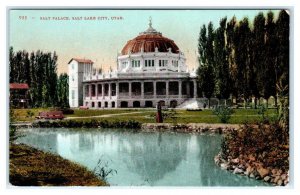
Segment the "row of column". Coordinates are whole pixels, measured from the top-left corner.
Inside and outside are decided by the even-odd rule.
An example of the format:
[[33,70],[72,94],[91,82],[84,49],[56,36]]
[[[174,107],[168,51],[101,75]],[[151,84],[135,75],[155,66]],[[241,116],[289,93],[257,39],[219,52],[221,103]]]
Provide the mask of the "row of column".
[[[182,98],[182,81],[178,81],[178,94],[179,98]],[[153,84],[153,95],[155,99],[157,96],[157,89],[156,91],[157,82],[161,82],[159,81],[154,81]],[[112,83],[107,83],[109,88],[108,89],[108,95],[109,99],[111,99],[112,93]],[[196,80],[193,80],[194,94],[194,98],[198,97],[197,96],[197,85]],[[128,86],[129,94],[129,98],[133,97],[132,96],[132,83],[134,82],[128,82],[129,88]],[[144,99],[144,82],[141,82],[141,98]],[[166,81],[166,97],[169,97],[169,81]],[[101,89],[102,93],[101,94],[102,98],[104,98],[105,88],[105,84],[101,84]],[[119,97],[119,82],[116,82],[116,96]],[[94,84],[95,86],[95,97],[98,98],[98,84]],[[92,98],[92,84],[89,85],[89,97]],[[86,93],[85,90],[86,87],[84,85],[84,93],[83,91],[84,97]],[[190,88],[186,89],[189,90],[189,89]]]

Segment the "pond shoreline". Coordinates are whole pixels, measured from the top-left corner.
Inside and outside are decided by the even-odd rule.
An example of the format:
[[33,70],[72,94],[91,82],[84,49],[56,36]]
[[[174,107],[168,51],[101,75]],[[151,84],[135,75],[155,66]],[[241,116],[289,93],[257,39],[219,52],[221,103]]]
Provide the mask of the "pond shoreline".
[[57,155],[48,152],[44,152],[24,144],[18,144],[10,143],[9,150],[9,181],[11,185],[16,186],[108,186],[107,183],[97,178],[92,172],[88,170],[84,167],[78,164],[65,159]]
[[136,121],[104,121],[98,122],[92,120],[88,122],[74,122],[56,121],[51,120],[47,121],[38,121],[31,123],[18,123],[12,124],[19,128],[28,128],[32,127],[37,128],[61,128],[59,127],[66,128],[97,128],[102,129],[109,128],[113,128],[132,129],[136,131],[149,132],[162,132],[169,131],[185,133],[202,133],[206,132],[217,133],[221,134],[229,130],[235,129],[236,130],[240,128],[241,124],[228,124],[216,123],[212,124],[208,123],[184,123],[186,124],[180,123],[175,124],[173,123],[140,123]]
[[264,167],[264,165],[256,160],[254,156],[243,156],[233,159],[230,158],[226,159],[222,158],[222,156],[220,152],[214,159],[215,162],[221,169],[229,171],[235,174],[243,175],[255,179],[270,183],[277,186],[284,186],[288,185],[289,181],[289,171],[286,172],[281,169],[269,167]]
[[149,132],[154,132],[158,131],[160,132],[171,131],[183,133],[205,133],[203,132],[217,133],[221,134],[229,130],[238,129],[239,129],[240,125],[236,124],[218,124],[198,123],[177,124],[167,123],[143,123],[141,127],[142,131]]

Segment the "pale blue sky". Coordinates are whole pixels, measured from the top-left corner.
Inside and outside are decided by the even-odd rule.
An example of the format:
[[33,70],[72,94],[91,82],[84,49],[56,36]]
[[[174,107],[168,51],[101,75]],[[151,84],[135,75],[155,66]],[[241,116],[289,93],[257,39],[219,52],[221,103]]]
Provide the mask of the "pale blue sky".
[[[216,28],[220,19],[226,16],[229,20],[235,15],[238,20],[247,17],[251,20],[261,11],[266,14],[268,10],[10,10],[9,45],[14,47],[14,50],[20,50],[35,51],[39,49],[45,51],[56,51],[58,55],[58,72],[67,72],[67,64],[70,59],[74,57],[81,58],[88,58],[94,61],[97,67],[103,66],[106,69],[110,66],[115,69],[117,52],[120,52],[127,41],[134,38],[141,32],[148,28],[149,18],[151,15],[154,28],[165,36],[175,41],[179,48],[186,55],[188,68],[192,69],[197,66],[196,59],[197,44],[200,27],[211,20]],[[84,20],[84,17],[108,17],[110,20]],[[53,20],[52,17],[69,17],[70,20]],[[124,20],[111,20],[113,16],[121,16]],[[41,20],[40,17],[51,17],[51,20]],[[82,17],[82,20],[72,20],[72,17]],[[27,16],[27,20],[23,20],[21,16]],[[273,10],[276,16],[279,12]]]

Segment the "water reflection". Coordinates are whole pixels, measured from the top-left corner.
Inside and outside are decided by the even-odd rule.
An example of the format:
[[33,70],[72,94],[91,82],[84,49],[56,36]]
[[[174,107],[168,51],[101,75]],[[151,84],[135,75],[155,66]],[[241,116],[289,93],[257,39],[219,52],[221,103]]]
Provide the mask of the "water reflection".
[[212,136],[208,135],[164,133],[133,133],[122,131],[111,130],[105,131],[100,131],[93,129],[87,129],[83,131],[70,130],[66,129],[33,129],[26,132],[26,136],[16,140],[46,151],[57,153],[63,157],[83,165],[92,171],[95,167],[99,159],[109,162],[109,168],[117,171],[117,174],[110,176],[107,181],[112,185],[133,186],[141,185],[162,186],[235,186],[239,185],[243,186],[264,185],[262,182],[235,175],[222,170],[214,164],[213,158],[218,153],[221,140],[221,135]]
[[128,136],[122,136],[120,139],[120,151],[123,155],[122,161],[127,165],[127,169],[140,175],[143,181],[147,181],[150,185],[154,185],[156,181],[162,179],[166,173],[174,171],[183,159],[186,158],[187,145],[187,141],[191,136],[183,136],[178,139],[178,136],[175,134],[169,134],[157,133],[149,134],[149,133],[142,136],[140,134],[136,134]]

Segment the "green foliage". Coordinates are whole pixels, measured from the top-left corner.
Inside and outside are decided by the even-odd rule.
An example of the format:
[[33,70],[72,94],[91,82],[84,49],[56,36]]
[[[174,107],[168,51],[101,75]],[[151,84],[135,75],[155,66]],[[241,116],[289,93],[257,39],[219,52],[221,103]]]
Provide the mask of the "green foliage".
[[112,175],[117,174],[117,171],[113,169],[109,168],[108,163],[109,165],[108,161],[106,161],[102,160],[103,156],[103,154],[98,161],[96,166],[93,171],[94,174],[102,180],[106,182],[107,182],[107,179],[109,175]]
[[266,112],[267,110],[265,106],[263,105],[261,105],[257,108],[260,108],[258,110],[258,114],[262,115],[261,116],[261,120],[264,121],[266,118]]
[[224,18],[220,20],[220,27],[216,29],[215,33],[214,48],[215,73],[216,77],[215,82],[215,93],[218,98],[224,99],[228,99],[230,95],[231,89],[231,87],[229,75],[229,63],[227,59],[228,59],[228,52],[226,46],[225,34],[226,28],[226,24],[227,18]]
[[63,74],[58,80],[57,75],[57,56],[55,52],[51,53],[45,53],[39,50],[35,52],[28,53],[26,50],[14,52],[12,47],[10,47],[9,54],[9,73],[10,83],[27,83],[29,86],[29,107],[48,107],[59,106],[68,107],[68,86],[67,75]]
[[27,110],[26,117],[27,118],[31,118],[35,115],[34,114],[31,110]]
[[16,121],[17,116],[14,110],[15,109],[10,108],[9,117],[10,118],[9,125],[9,141],[11,142],[16,140],[19,136],[17,134],[17,127],[12,124]]
[[62,108],[69,108],[69,86],[68,79],[69,79],[67,74],[65,73],[59,76],[57,83],[57,94],[58,100],[57,105],[58,105]]
[[78,120],[68,120],[54,121],[52,120],[40,121],[33,123],[33,127],[44,127],[49,128],[47,127],[52,127],[59,128],[57,127],[77,128],[119,128],[130,129],[136,131],[141,128],[141,123],[133,120],[123,121],[112,121],[102,120],[100,121],[93,119],[84,121]]
[[197,73],[199,86],[203,95],[209,99],[208,103],[208,107],[210,107],[210,99],[212,96],[214,91],[215,85],[214,59],[214,49],[213,45],[214,37],[214,31],[213,24],[210,22],[208,25],[208,32],[206,36],[206,27],[205,25],[201,28],[199,38],[198,50],[199,54],[203,55],[199,57],[199,61],[200,65],[197,70]]
[[234,112],[232,108],[225,106],[218,106],[220,107],[216,107],[213,111],[213,115],[214,114],[219,118],[220,122],[224,123],[228,123],[231,117],[231,116]]
[[231,93],[237,99],[244,99],[245,105],[251,97],[255,98],[254,108],[256,108],[257,100],[261,97],[267,99],[271,96],[275,97],[275,106],[277,106],[277,99],[278,91],[276,88],[280,81],[284,86],[288,86],[289,80],[289,14],[283,9],[279,14],[277,21],[272,11],[268,12],[266,16],[261,12],[256,15],[253,21],[249,21],[246,17],[239,21],[234,16],[228,23],[226,18],[221,19],[219,27],[214,30],[211,22],[201,27],[198,40],[199,66],[197,70],[197,77],[201,94],[209,99],[214,96],[226,100]]
[[167,119],[171,119],[171,120],[174,126],[175,125],[177,124],[177,120],[178,116],[177,116],[178,114],[176,110],[176,109],[173,108],[171,109],[167,112],[164,112],[163,116],[164,120]]
[[245,123],[239,130],[234,130],[228,131],[223,140],[221,147],[222,156],[225,160],[229,155],[232,158],[236,158],[242,155],[246,157],[252,156],[256,162],[261,163],[266,167],[270,167],[279,168],[283,170],[289,170],[289,141],[283,141],[280,133],[282,130],[280,126],[276,123],[271,124],[267,125],[262,123],[255,125]]

